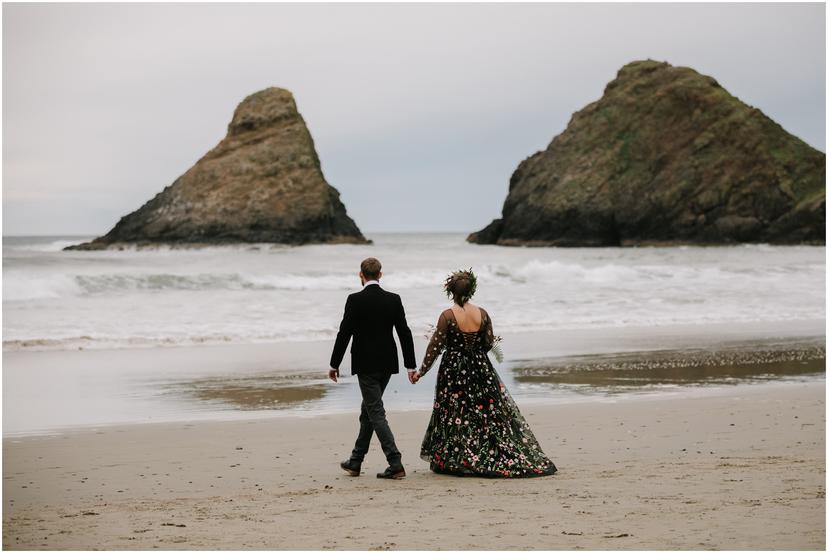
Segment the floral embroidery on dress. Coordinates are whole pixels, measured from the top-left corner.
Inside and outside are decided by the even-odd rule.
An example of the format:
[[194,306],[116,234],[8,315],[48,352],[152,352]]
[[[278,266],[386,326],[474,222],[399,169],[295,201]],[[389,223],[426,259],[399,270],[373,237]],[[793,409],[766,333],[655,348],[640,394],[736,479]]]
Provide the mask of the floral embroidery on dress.
[[433,411],[421,447],[420,457],[429,462],[431,470],[441,473],[495,477],[528,477],[550,475],[558,471],[556,466],[543,452],[531,430],[486,354],[500,341],[494,336],[491,321],[486,311],[481,308],[482,322],[478,332],[465,332],[460,330],[450,308],[441,313],[428,345],[419,373],[426,374],[440,353],[442,357],[438,370]]

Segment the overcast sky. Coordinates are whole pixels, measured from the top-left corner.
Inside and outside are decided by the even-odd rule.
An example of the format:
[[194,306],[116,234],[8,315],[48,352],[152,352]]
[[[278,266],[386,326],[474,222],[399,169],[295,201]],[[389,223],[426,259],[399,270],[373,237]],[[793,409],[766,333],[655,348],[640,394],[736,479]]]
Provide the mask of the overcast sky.
[[544,147],[564,129],[572,113],[598,98],[623,64],[646,58],[687,66],[714,77],[722,86],[816,148],[825,151],[825,4],[256,4],[7,4],[3,4],[3,234],[102,234],[177,178],[223,137],[235,106],[246,96],[269,85],[290,88],[314,138],[326,178],[341,194],[349,213],[365,233],[385,231],[473,231],[500,215],[510,175],[520,161]]

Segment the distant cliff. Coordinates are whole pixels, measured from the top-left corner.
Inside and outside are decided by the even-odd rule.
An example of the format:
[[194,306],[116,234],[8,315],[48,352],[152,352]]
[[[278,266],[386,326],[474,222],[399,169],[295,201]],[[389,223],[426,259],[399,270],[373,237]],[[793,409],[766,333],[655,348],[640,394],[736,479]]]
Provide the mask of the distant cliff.
[[789,133],[764,114],[728,93],[712,78],[685,67],[647,60],[626,64],[606,87],[602,97],[574,114],[564,132],[555,137],[546,149],[524,160],[512,175],[501,217],[467,239],[480,244],[568,246],[614,246],[689,243],[707,244],[749,242],[825,244],[825,155]]
[[131,245],[205,245],[244,242],[264,242],[294,244],[336,242],[363,243],[367,242],[339,199],[339,194],[324,178],[311,136],[290,92],[279,88],[269,88],[246,97],[236,109],[224,139],[181,176],[137,210],[121,218],[107,234],[85,243],[63,249],[101,249]]

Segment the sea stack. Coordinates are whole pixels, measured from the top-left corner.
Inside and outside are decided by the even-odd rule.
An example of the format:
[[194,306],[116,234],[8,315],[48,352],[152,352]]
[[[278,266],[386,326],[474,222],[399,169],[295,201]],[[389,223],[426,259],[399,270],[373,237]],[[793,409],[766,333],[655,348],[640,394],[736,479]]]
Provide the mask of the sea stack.
[[645,59],[624,65],[605,89],[602,97],[572,115],[567,127],[546,148],[520,163],[511,178],[501,218],[468,237],[468,241],[481,244],[544,246],[615,246],[734,243],[825,244],[825,155],[789,133],[755,107],[747,105],[721,87],[717,81],[690,68]]
[[105,235],[88,242],[63,248],[69,250],[89,250],[166,244],[176,246],[197,246],[238,243],[269,243],[292,244],[325,243],[368,243],[354,221],[349,217],[336,189],[329,185],[324,178],[312,138],[290,92],[284,89],[271,87],[248,96],[236,108],[225,137],[182,175],[141,207],[125,216]]

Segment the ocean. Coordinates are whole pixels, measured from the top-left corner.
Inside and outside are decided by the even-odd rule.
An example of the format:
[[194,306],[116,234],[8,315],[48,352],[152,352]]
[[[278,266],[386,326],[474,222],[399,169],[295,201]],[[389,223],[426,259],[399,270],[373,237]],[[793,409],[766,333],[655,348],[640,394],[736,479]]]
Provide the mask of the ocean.
[[[61,251],[63,247],[92,237],[3,237],[3,432],[5,436],[60,432],[79,427],[169,421],[298,416],[357,412],[360,400],[356,379],[349,375],[347,354],[338,385],[326,380],[329,355],[348,294],[360,290],[359,261],[373,255],[383,263],[382,286],[401,295],[420,361],[428,332],[448,303],[441,284],[451,270],[473,268],[479,279],[474,301],[488,310],[506,358],[495,366],[519,405],[624,400],[725,392],[734,385],[782,385],[825,379],[825,247],[750,245],[706,247],[586,248],[510,248],[467,244],[463,234],[374,234],[372,245],[316,245],[300,247],[245,245],[191,249]],[[401,374],[393,378],[385,394],[391,411],[430,408],[436,368],[415,387]]]
[[375,234],[373,245],[315,245],[298,247],[247,245],[188,250],[174,249],[79,252],[60,249],[92,237],[3,237],[3,350],[149,347],[220,343],[299,342],[334,338],[347,294],[359,290],[358,267],[363,257],[376,256],[383,264],[382,286],[401,295],[413,333],[423,336],[448,304],[441,282],[451,270],[472,268],[478,276],[478,291],[474,300],[490,312],[497,333],[603,328],[815,319],[825,318],[825,247],[752,245],[706,247],[610,248],[514,248],[466,244],[464,234]]

